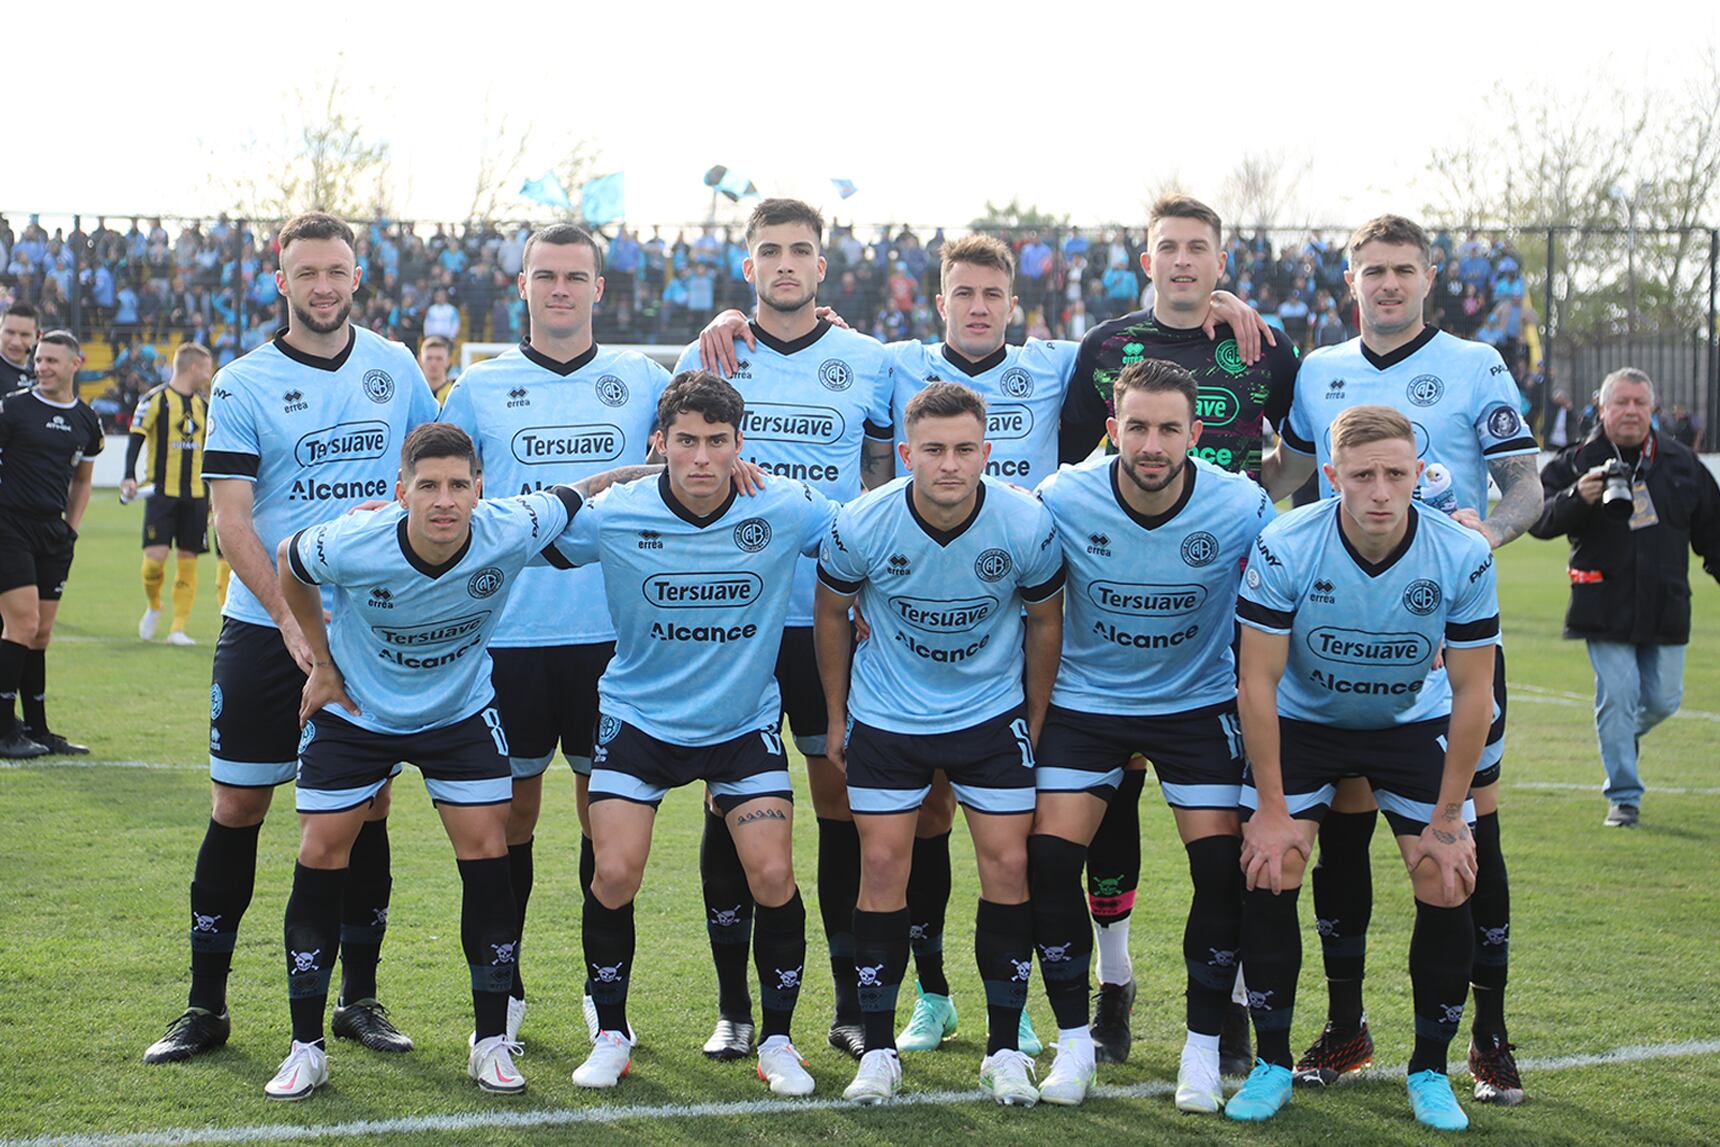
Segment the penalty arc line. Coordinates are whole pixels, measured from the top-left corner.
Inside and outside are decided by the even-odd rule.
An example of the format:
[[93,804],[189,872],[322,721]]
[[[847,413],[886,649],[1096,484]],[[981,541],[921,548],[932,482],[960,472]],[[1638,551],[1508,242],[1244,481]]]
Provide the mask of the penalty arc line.
[[[838,1098],[799,1101],[755,1100],[693,1104],[550,1109],[541,1111],[468,1113],[318,1125],[286,1124],[223,1128],[186,1128],[147,1132],[81,1135],[46,1135],[28,1139],[0,1141],[0,1147],[187,1147],[195,1144],[285,1141],[335,1137],[522,1129],[590,1124],[602,1125],[623,1121],[740,1117],[763,1114],[780,1117],[808,1111],[851,1109],[855,1106]],[[1667,1044],[1622,1046],[1602,1052],[1518,1061],[1522,1070],[1548,1072],[1665,1058],[1720,1054],[1720,1038]],[[890,1106],[944,1106],[988,1101],[986,1095],[977,1090],[903,1093]],[[1097,1087],[1094,1099],[1155,1098],[1171,1094],[1175,1086],[1163,1080],[1118,1087]],[[1402,1079],[1403,1069],[1363,1072],[1363,1079]]]

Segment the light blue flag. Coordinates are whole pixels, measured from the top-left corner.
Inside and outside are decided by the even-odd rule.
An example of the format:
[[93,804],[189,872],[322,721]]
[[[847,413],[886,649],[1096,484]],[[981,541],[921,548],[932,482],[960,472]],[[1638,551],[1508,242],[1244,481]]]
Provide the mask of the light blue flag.
[[855,183],[850,179],[832,177],[831,181],[838,192],[841,199],[845,200],[855,194],[858,189]]
[[536,179],[527,179],[520,189],[519,194],[522,198],[541,204],[570,211],[573,205],[561,181],[552,170]]
[[581,187],[581,214],[587,225],[600,226],[621,220],[625,217],[624,198],[624,172],[615,172],[589,181]]

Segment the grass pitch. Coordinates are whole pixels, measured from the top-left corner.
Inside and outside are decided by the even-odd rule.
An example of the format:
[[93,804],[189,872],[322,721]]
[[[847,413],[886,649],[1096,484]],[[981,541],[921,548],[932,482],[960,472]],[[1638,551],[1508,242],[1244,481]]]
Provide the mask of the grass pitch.
[[[1101,1082],[1136,1094],[1095,1098],[1080,1110],[1007,1110],[941,1093],[973,1091],[983,1046],[984,1002],[970,952],[977,883],[960,826],[946,958],[963,1025],[942,1051],[905,1057],[907,1091],[938,1102],[864,1110],[768,1102],[763,1112],[731,1106],[769,1098],[748,1062],[716,1065],[698,1053],[714,1014],[714,989],[697,879],[698,795],[684,789],[664,803],[638,913],[641,946],[630,1011],[642,1041],[631,1076],[612,1094],[581,1093],[567,1078],[584,1054],[573,787],[564,765],[552,769],[536,844],[537,876],[522,963],[531,1003],[520,1066],[532,1089],[521,1099],[482,1096],[464,1075],[470,996],[458,936],[459,885],[449,848],[414,769],[397,782],[392,827],[396,887],[380,979],[383,997],[419,1048],[398,1058],[331,1041],[332,1084],[302,1104],[272,1104],[260,1092],[288,1045],[279,930],[297,836],[288,788],[262,831],[257,893],[244,921],[230,991],[235,1033],[228,1048],[190,1064],[145,1068],[140,1052],[182,1007],[187,979],[186,889],[209,809],[204,755],[210,656],[216,628],[213,558],[204,558],[192,649],[137,642],[139,511],[101,493],[90,509],[50,658],[50,716],[57,729],[92,746],[95,760],[171,767],[82,766],[62,761],[0,770],[0,1141],[210,1129],[342,1127],[315,1142],[350,1138],[354,1121],[447,1118],[399,1125],[394,1137],[416,1143],[514,1142],[586,1133],[575,1121],[599,1119],[603,1137],[631,1141],[1036,1141],[1423,1142],[1397,1080],[1366,1080],[1326,1095],[1299,1093],[1289,1110],[1263,1128],[1177,1115],[1168,1097],[1182,1036],[1180,932],[1190,889],[1170,815],[1150,786],[1143,801],[1144,873],[1134,924],[1137,1044],[1129,1064],[1102,1070]],[[1645,742],[1643,827],[1602,831],[1599,765],[1587,701],[1593,681],[1581,646],[1557,637],[1566,596],[1562,545],[1522,539],[1500,555],[1512,696],[1502,821],[1514,896],[1511,1034],[1527,1061],[1556,1061],[1621,1047],[1719,1039],[1720,783],[1714,768],[1720,704],[1720,589],[1694,569],[1697,623],[1686,670],[1685,710]],[[1473,1138],[1521,1143],[1720,1142],[1720,1055],[1712,1051],[1640,1062],[1525,1068],[1528,1104],[1504,1111],[1468,1102]],[[1383,1068],[1402,1065],[1412,1042],[1407,957],[1411,894],[1388,833],[1375,836],[1376,890],[1367,1002]],[[817,913],[809,904],[809,968],[795,1035],[826,1100],[839,1096],[853,1065],[823,1045],[831,1004]],[[1324,1004],[1317,942],[1308,929],[1295,1045],[1316,1035]],[[815,837],[803,789],[796,859],[811,900]],[[1030,1010],[1043,1035],[1054,1029],[1037,982]],[[497,1126],[497,1113],[541,1117],[549,1127]]]

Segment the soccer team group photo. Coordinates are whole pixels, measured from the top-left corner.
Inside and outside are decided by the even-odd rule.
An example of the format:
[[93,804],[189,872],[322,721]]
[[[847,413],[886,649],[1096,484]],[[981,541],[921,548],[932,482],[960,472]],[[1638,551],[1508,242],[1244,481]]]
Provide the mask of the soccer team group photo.
[[[496,233],[494,347],[461,361],[482,331],[438,328],[445,288],[409,330],[379,323],[375,300],[411,253],[380,226],[311,210],[257,229],[278,326],[176,338],[122,418],[88,390],[92,337],[17,289],[0,320],[9,391],[0,404],[0,746],[0,794],[151,754],[202,763],[201,745],[89,748],[101,713],[58,701],[91,658],[87,600],[122,600],[135,647],[208,645],[208,816],[179,800],[175,847],[153,847],[141,881],[184,909],[131,912],[132,942],[149,953],[148,1029],[120,1031],[129,1088],[217,1087],[309,1124],[331,1098],[383,1114],[396,1071],[449,1095],[475,1135],[510,1104],[658,1103],[685,1052],[784,1114],[809,1096],[864,1121],[949,1102],[927,1065],[961,1056],[962,1085],[999,1106],[1176,1111],[1246,1141],[1354,1093],[1338,1086],[1386,1075],[1395,1093],[1382,1135],[1478,1130],[1540,1140],[1563,1099],[1552,1058],[1519,1061],[1513,1033],[1563,981],[1515,967],[1513,910],[1536,912],[1532,941],[1582,965],[1583,936],[1554,930],[1545,875],[1605,863],[1518,830],[1517,802],[1582,806],[1584,839],[1635,842],[1661,812],[1638,770],[1681,707],[1687,648],[1720,579],[1720,486],[1642,364],[1607,369],[1582,414],[1536,370],[1533,314],[1509,338],[1459,331],[1465,259],[1496,275],[1500,253],[1387,208],[1302,254],[1316,308],[1281,309],[1239,230],[1200,197],[1171,191],[1150,202],[1119,303],[1090,312],[1118,268],[1104,236],[968,233],[894,246],[895,274],[927,282],[926,338],[856,305],[844,229],[811,202],[755,195],[731,239],[735,285],[672,299],[642,290],[651,245],[617,229],[560,222]],[[1594,697],[1542,684],[1561,609],[1564,639],[1585,641]],[[694,337],[603,342],[603,325],[650,303]],[[124,576],[104,584],[79,528],[122,515]],[[1537,738],[1556,719],[1562,754],[1592,762],[1581,785],[1547,780]],[[1058,1135],[1052,1113],[1000,1113],[995,1136]],[[433,1035],[412,993],[429,981],[460,1010]],[[453,240],[428,259],[432,281],[468,281]],[[1712,921],[1675,940],[1712,972]],[[1040,254],[1078,272],[1063,306]],[[691,244],[689,279],[729,269]],[[1714,1112],[1666,1116],[1699,1141]],[[1603,975],[1631,1012],[1628,962]],[[1711,688],[1672,725],[1713,719]],[[111,370],[141,362],[144,320]],[[1505,257],[1501,303],[1525,297]],[[267,963],[271,995],[242,986]],[[1693,653],[1693,691],[1713,682]]]

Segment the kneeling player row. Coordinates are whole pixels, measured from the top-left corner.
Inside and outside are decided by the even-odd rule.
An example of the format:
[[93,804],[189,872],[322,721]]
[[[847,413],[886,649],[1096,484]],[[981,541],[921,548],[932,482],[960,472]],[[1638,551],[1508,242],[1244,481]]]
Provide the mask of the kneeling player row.
[[[599,1037],[575,1082],[610,1087],[630,1066],[626,997],[634,954],[632,911],[657,802],[669,787],[704,779],[727,819],[756,901],[764,1026],[759,1070],[779,1094],[812,1090],[788,1033],[804,962],[804,915],[791,867],[789,788],[777,728],[776,645],[799,556],[818,553],[817,650],[830,719],[829,755],[845,767],[863,854],[854,932],[865,1045],[850,1099],[880,1101],[899,1086],[892,1017],[909,945],[905,894],[916,809],[941,768],[967,811],[980,861],[979,957],[991,1028],[981,1084],[1003,1103],[1080,1102],[1094,1075],[1084,1004],[1091,943],[1077,885],[1084,850],[1130,753],[1141,748],[1158,764],[1197,878],[1190,920],[1190,1036],[1179,1081],[1179,1106],[1217,1109],[1216,1025],[1240,954],[1244,915],[1282,922],[1313,828],[1338,776],[1359,771],[1375,782],[1427,905],[1459,913],[1473,864],[1462,800],[1486,730],[1497,613],[1484,541],[1410,502],[1417,475],[1412,429],[1389,410],[1351,410],[1331,476],[1344,496],[1276,521],[1258,486],[1186,458],[1197,429],[1193,379],[1166,364],[1145,363],[1117,381],[1119,457],[1061,471],[1032,499],[985,478],[984,404],[956,384],[931,385],[909,405],[903,458],[912,473],[839,509],[799,483],[775,480],[747,499],[730,482],[742,409],[735,391],[710,375],[683,376],[664,394],[659,425],[668,471],[582,501],[572,490],[481,503],[469,441],[447,426],[414,431],[402,462],[401,507],[354,516],[305,531],[281,547],[283,584],[317,657],[306,691],[299,799],[309,826],[288,924],[296,1045],[270,1093],[303,1095],[321,1072],[321,1015],[339,913],[295,911],[341,862],[395,759],[424,766],[461,861],[477,1021],[471,1071],[488,1088],[512,1090],[506,994],[518,934],[505,884],[506,733],[492,716],[485,639],[513,578],[528,561],[600,565],[618,633],[616,657],[603,677],[591,785],[595,868],[586,893],[584,940]],[[1295,976],[1281,928],[1247,958],[1263,1061],[1231,1109],[1240,1118],[1275,1111]],[[1015,1042],[1036,944],[1062,1031],[1057,1062],[1038,1090]],[[404,739],[463,725],[490,742],[450,755],[451,736],[408,754]],[[1439,988],[1424,1060],[1461,1003]],[[316,583],[335,585],[333,646],[323,632]],[[1233,615],[1245,622],[1240,713],[1231,644]],[[857,597],[871,634],[853,650],[847,613]],[[1264,892],[1241,895],[1238,851]],[[1244,777],[1240,732],[1249,736],[1255,773]],[[370,610],[387,588],[388,625]],[[1382,728],[1402,751],[1378,753]],[[1431,670],[1442,645],[1449,672]]]

